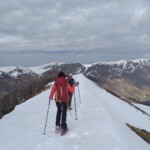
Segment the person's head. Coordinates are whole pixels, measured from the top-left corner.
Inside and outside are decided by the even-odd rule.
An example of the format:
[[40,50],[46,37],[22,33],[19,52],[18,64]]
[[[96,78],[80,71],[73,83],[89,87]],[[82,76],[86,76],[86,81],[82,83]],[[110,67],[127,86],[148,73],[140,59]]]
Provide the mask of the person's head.
[[61,71],[60,73],[59,71],[58,77],[64,77],[65,79],[65,73]]

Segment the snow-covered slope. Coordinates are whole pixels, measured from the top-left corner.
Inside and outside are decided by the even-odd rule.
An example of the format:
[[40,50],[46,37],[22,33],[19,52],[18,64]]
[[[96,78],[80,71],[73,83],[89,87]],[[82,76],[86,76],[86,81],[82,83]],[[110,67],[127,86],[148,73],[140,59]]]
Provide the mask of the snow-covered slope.
[[17,78],[18,75],[25,74],[31,74],[35,73],[31,70],[27,68],[19,66],[11,66],[9,67],[0,67],[0,75],[4,74],[4,73],[12,77],[13,78]]
[[127,67],[127,65],[126,67],[127,63],[136,63],[142,66],[150,66],[150,59],[137,59],[133,60],[123,60],[111,62],[112,61],[108,62],[98,62],[91,64],[85,64],[84,66],[87,68],[92,66],[93,65],[98,65],[96,64],[103,65],[109,65],[114,66],[114,65],[119,67],[121,65],[125,67],[123,68]]
[[[61,66],[66,64],[64,62],[60,63],[52,62],[54,63],[51,63],[39,66],[33,67],[29,67],[15,66],[4,67],[0,67],[0,76],[4,73],[14,78],[18,78],[16,77],[22,74],[35,74],[40,75],[52,69],[53,66],[61,67]],[[114,68],[114,67],[123,70],[129,69],[133,71],[134,71],[136,67],[138,67],[142,68],[144,66],[150,66],[150,60],[148,59],[138,59],[134,60],[122,60],[114,62],[98,62],[91,64],[84,64],[85,69],[84,71],[86,72],[88,68],[89,68],[96,65],[108,65]],[[78,68],[80,69],[75,72],[78,73],[82,72],[81,68]]]
[[33,67],[28,68],[30,69],[35,73],[39,75],[40,75],[45,72],[52,69],[50,68],[55,65],[59,66],[60,65],[64,64],[65,63],[50,63],[45,65]]
[[150,132],[150,121],[148,117],[135,109],[131,106],[108,93],[104,90],[97,87],[94,83],[87,79],[82,75],[78,75],[74,78],[80,82],[80,92],[82,103],[80,104],[79,100],[78,89],[76,89],[76,93],[77,109],[78,120],[76,122],[75,117],[74,110],[71,111],[71,115],[68,111],[68,120],[67,120],[69,129],[70,129],[66,136],[59,136],[54,133],[55,125],[56,106],[54,101],[51,101],[48,122],[47,126],[46,135],[43,135],[46,114],[49,94],[49,90],[44,92],[24,103],[16,107],[13,112],[3,117],[0,121],[0,150],[101,150],[150,150],[150,145],[149,145],[127,127],[124,123],[128,123],[136,127],[145,129]]
[[141,109],[150,114],[150,106],[148,106],[141,104],[133,104],[136,106]]
[[135,60],[122,60],[114,62],[98,62],[91,64],[87,64],[83,65],[85,68],[85,72],[89,74],[91,74],[91,70],[93,67],[93,72],[97,72],[99,69],[99,71],[103,70],[104,65],[105,67],[104,71],[105,70],[107,70],[109,66],[109,72],[111,72],[111,73],[115,70],[118,72],[116,73],[120,75],[124,72],[132,73],[138,69],[140,68],[141,69],[144,67],[150,67],[150,60],[148,59],[137,59]]
[[25,74],[34,74],[32,73],[39,75],[40,75],[45,72],[51,69],[51,66],[56,65],[60,65],[57,63],[49,63],[51,64],[41,65],[43,66],[29,67],[30,68],[19,66],[14,66],[4,67],[0,67],[0,75],[3,73],[7,74],[13,78],[17,78],[18,75]]

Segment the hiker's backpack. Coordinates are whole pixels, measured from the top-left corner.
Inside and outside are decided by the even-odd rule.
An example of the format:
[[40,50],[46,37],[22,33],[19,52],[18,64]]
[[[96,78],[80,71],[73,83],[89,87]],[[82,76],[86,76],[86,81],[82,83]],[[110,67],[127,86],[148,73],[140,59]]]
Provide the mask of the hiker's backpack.
[[57,77],[55,81],[56,91],[56,100],[60,102],[65,102],[69,100],[68,91],[68,84],[67,79],[66,81],[64,77]]
[[74,79],[69,77],[67,80],[71,87],[72,86],[76,83],[75,82]]

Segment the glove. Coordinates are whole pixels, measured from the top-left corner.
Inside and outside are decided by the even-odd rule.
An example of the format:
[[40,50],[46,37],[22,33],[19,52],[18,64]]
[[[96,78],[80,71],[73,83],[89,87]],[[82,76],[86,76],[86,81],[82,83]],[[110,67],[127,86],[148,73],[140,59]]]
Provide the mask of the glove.
[[53,100],[54,99],[49,97],[49,100]]

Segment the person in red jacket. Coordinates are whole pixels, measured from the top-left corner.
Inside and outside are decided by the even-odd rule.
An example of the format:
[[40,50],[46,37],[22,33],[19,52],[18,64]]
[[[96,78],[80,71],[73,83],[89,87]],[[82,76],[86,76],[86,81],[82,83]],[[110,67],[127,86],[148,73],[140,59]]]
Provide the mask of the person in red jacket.
[[55,99],[57,108],[56,121],[56,131],[55,129],[56,133],[57,133],[61,132],[62,129],[62,133],[62,134],[68,130],[67,123],[66,124],[67,113],[67,109],[69,102],[69,92],[73,92],[74,90],[69,84],[65,78],[65,74],[64,72],[60,72],[58,75],[58,76],[55,80],[55,82],[52,87],[49,98],[49,100],[52,100],[55,93]]

